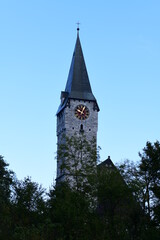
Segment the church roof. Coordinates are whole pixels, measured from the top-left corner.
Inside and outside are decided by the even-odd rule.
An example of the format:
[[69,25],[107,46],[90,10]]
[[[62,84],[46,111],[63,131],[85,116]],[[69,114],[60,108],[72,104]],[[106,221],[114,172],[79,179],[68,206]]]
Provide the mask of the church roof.
[[62,96],[64,97],[64,102],[63,100],[57,112],[57,114],[66,106],[68,99],[77,99],[81,100],[94,101],[96,102],[96,99],[93,94],[92,91],[89,79],[85,62],[81,45],[79,35],[79,27],[77,30],[77,38],[75,47],[69,72],[68,78],[65,89],[65,92],[62,92]]
[[108,157],[105,161],[101,162],[98,166],[99,168],[104,167],[115,168],[115,166],[112,161],[109,155]]
[[69,97],[72,98],[80,99],[85,100],[90,100],[94,101],[96,100],[92,92],[89,80],[87,71],[83,54],[79,37],[79,32],[77,35],[77,39],[73,56],[70,69],[66,86],[65,91],[69,93]]

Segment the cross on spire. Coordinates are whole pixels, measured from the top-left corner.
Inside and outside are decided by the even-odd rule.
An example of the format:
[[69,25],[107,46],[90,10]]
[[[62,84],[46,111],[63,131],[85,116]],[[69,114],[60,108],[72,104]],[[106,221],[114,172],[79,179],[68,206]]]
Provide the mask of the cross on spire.
[[77,22],[77,31],[78,33],[80,29],[79,28],[80,22]]

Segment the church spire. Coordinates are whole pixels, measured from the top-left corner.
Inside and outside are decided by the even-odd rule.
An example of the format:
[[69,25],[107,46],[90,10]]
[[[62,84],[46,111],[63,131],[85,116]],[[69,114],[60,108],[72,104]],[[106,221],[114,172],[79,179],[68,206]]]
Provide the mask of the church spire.
[[75,48],[73,55],[72,61],[70,69],[66,86],[65,91],[69,93],[69,98],[73,98],[83,100],[89,100],[94,101],[95,99],[94,95],[92,93],[87,71],[85,62],[81,46],[79,35],[79,28],[77,28],[77,38]]
[[62,102],[60,107],[58,110],[57,114],[64,108],[68,99],[75,99],[87,101],[93,101],[97,103],[92,91],[89,79],[85,62],[81,45],[79,35],[79,25],[77,28],[77,38],[74,51],[70,68],[68,78],[65,89],[65,92],[62,92],[61,97],[61,98],[65,98],[65,100],[67,100]]

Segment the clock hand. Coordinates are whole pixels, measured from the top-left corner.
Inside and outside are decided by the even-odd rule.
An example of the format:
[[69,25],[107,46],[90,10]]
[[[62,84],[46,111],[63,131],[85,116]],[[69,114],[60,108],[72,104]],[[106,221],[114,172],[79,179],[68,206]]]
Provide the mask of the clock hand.
[[77,110],[78,112],[83,113],[83,112],[78,109]]
[[85,109],[85,105],[82,110],[82,114],[83,113]]

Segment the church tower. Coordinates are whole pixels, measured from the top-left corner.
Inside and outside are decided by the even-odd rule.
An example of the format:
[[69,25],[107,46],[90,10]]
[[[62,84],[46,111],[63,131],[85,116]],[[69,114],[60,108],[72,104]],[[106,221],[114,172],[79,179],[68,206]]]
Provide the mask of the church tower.
[[[69,137],[73,136],[75,133],[78,134],[84,133],[89,142],[93,138],[97,140],[98,120],[98,114],[99,108],[96,99],[93,94],[92,91],[88,75],[84,58],[81,46],[79,35],[79,28],[77,28],[77,38],[73,55],[65,90],[61,92],[61,102],[57,112],[57,141],[58,147],[62,142],[62,136],[65,135]],[[62,163],[60,159],[57,159],[57,182],[65,181],[65,173],[61,169],[61,165]]]

